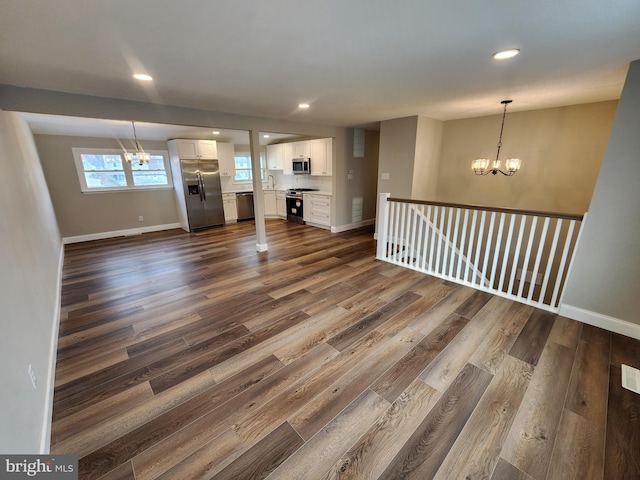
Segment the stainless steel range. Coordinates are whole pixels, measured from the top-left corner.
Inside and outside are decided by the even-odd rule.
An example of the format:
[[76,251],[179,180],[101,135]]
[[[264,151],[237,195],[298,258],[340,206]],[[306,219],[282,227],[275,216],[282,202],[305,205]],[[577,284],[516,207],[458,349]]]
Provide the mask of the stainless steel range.
[[318,189],[310,188],[294,188],[287,190],[285,197],[286,197],[287,215],[287,220],[299,224],[304,224],[303,203],[303,192],[318,191]]

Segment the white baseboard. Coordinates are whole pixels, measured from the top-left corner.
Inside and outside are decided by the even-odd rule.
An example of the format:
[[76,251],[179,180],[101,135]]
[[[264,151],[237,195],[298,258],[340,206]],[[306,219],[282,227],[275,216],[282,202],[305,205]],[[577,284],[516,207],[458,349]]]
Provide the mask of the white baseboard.
[[364,220],[359,222],[343,225],[336,227],[331,227],[331,233],[338,233],[355,229],[375,224],[375,219]]
[[640,324],[636,324],[631,322],[619,319],[566,304],[562,304],[559,309],[558,314],[581,322],[598,327],[633,338],[640,340]]
[[131,236],[146,233],[171,229],[182,228],[179,223],[172,223],[174,224],[155,225],[137,228],[116,231],[100,232],[92,234],[69,237],[63,237],[63,244],[69,244],[102,239],[119,237],[124,236]]

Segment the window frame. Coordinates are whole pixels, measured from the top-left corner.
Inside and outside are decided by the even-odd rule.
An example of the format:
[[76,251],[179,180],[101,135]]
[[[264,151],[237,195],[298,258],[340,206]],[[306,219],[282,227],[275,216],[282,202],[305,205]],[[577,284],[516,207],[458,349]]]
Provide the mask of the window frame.
[[[100,193],[147,190],[169,190],[174,188],[169,159],[169,155],[168,151],[162,150],[146,150],[146,152],[153,156],[163,156],[164,171],[167,177],[167,184],[161,185],[135,185],[133,175],[134,171],[130,163],[125,160],[123,151],[118,149],[104,148],[93,148],[73,147],[72,150],[75,165],[82,193]],[[85,170],[82,158],[82,154],[95,155],[118,155],[122,161],[123,170],[110,170],[117,172],[123,172],[125,177],[126,185],[111,187],[88,187],[86,180],[85,174],[91,170]]]
[[[251,156],[250,152],[234,152],[234,169],[233,182],[236,184],[246,184],[254,182],[252,176],[253,172],[251,167],[247,168],[239,169],[237,167],[236,161],[236,157],[246,157],[249,159],[249,163],[251,166]],[[260,162],[261,178],[261,182],[264,182],[266,170],[267,170],[266,161],[266,156],[265,152],[260,152]],[[249,179],[237,179],[237,171],[249,171]]]

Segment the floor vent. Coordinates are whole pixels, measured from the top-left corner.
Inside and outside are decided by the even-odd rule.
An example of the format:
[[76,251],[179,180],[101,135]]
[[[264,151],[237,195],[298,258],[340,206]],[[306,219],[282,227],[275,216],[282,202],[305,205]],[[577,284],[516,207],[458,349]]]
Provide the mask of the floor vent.
[[626,365],[622,364],[622,385],[624,388],[640,394],[640,370],[634,368]]

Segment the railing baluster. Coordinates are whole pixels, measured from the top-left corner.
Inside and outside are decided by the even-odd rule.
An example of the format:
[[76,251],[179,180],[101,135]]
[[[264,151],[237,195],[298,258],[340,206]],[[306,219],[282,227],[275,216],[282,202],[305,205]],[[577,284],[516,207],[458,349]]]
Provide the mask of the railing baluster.
[[396,211],[399,204],[396,202],[391,202],[390,205],[389,219],[387,236],[388,240],[387,254],[386,257],[391,260],[393,259],[393,254],[395,243],[395,239],[393,235],[393,232],[396,227]]
[[434,205],[434,216],[433,221],[431,224],[431,232],[430,237],[431,235],[429,258],[429,272],[432,273],[435,271],[433,260],[434,255],[434,251],[436,247],[435,242],[437,235],[436,227],[438,219],[439,207]]
[[524,230],[524,226],[526,222],[526,216],[522,215],[520,217],[520,224],[515,253],[514,253],[512,266],[508,289],[507,292],[513,295],[513,286],[515,279],[518,264],[519,260],[519,255],[521,247]]
[[441,268],[441,273],[446,276],[447,274],[448,254],[452,247],[450,245],[451,242],[449,240],[451,237],[451,227],[453,215],[453,209],[449,207],[447,218],[447,231],[446,236],[442,239],[444,252],[442,265]]
[[545,273],[538,301],[539,303],[543,303],[551,273],[553,266],[553,259],[555,258],[555,254],[562,225],[563,222],[562,219],[556,219],[556,226],[552,243],[550,250]]
[[573,232],[575,225],[575,220],[570,220],[569,226],[561,259],[560,264],[556,278],[556,281],[550,305],[555,308],[560,286],[563,282],[563,279],[565,271],[565,265],[567,261],[569,249],[573,239]]
[[541,234],[539,240],[538,245],[538,249],[534,265],[534,269],[532,273],[532,279],[527,297],[528,302],[532,300],[535,287],[540,264],[547,236],[549,221],[550,223],[550,218],[546,217],[544,221]]
[[503,288],[504,284],[505,276],[510,250],[511,240],[515,223],[515,219],[516,215],[512,214],[510,219],[509,228],[505,245],[505,251],[503,257],[501,272],[499,283],[498,291],[503,293]]
[[438,241],[436,257],[436,263],[434,266],[434,270],[442,275],[441,262],[440,263],[441,256],[442,246],[444,242],[442,232],[444,231],[445,207],[442,207],[440,213],[440,223],[438,235]]
[[489,229],[487,233],[487,237],[485,253],[482,270],[481,273],[483,281],[483,285],[489,286],[487,279],[487,267],[490,254],[491,251],[490,248],[493,242],[493,233],[496,211],[491,213]]
[[454,278],[454,273],[453,273],[456,254],[459,258],[459,251],[457,247],[459,229],[460,217],[460,209],[456,209],[455,213],[454,232],[453,237],[450,242],[451,248],[451,255],[449,267],[449,275]]
[[469,243],[467,255],[467,262],[465,266],[465,274],[464,278],[465,282],[468,281],[469,274],[471,270],[472,249],[474,245],[477,216],[478,211],[474,210],[472,218],[472,223],[471,227]]
[[475,249],[475,257],[473,263],[473,273],[472,284],[482,285],[484,283],[481,278],[479,273],[478,264],[480,260],[480,252],[482,248],[484,233],[484,227],[486,219],[486,211],[482,211],[480,225],[478,233],[477,242]]
[[425,227],[423,246],[423,252],[422,259],[423,257],[422,266],[422,270],[428,271],[428,266],[427,257],[429,237],[431,228],[431,205],[427,205],[427,209]]
[[[528,241],[526,246],[525,257],[522,268],[522,272],[517,295],[521,298],[526,279],[527,271],[531,253],[534,236],[537,224],[537,217],[532,217],[532,222],[529,236]],[[532,283],[536,284],[535,283],[535,278],[532,278]]]
[[499,257],[499,252],[502,241],[503,229],[506,216],[505,213],[501,213],[498,233],[496,239],[496,246],[494,250],[491,275],[489,283],[491,288],[495,288],[494,285],[498,259]]
[[[464,208],[464,214],[462,230],[461,239],[461,244],[458,255],[458,259],[456,273],[456,277],[458,280],[462,280],[461,275],[461,266],[463,262],[465,244],[467,233],[468,218],[469,210]],[[468,263],[468,257],[464,259],[464,263]]]
[[409,252],[409,256],[407,264],[410,265],[414,263],[414,257],[417,257],[416,250],[415,251],[416,246],[415,242],[417,225],[417,217],[415,209],[412,205],[408,205],[408,213],[411,227],[410,230],[410,235],[411,237],[409,241],[410,248]]
[[424,205],[420,205],[419,210],[415,212],[417,225],[417,237],[414,249],[416,253],[416,261],[415,266],[422,269],[424,268],[421,254],[422,246],[423,232],[425,223],[424,218]]

